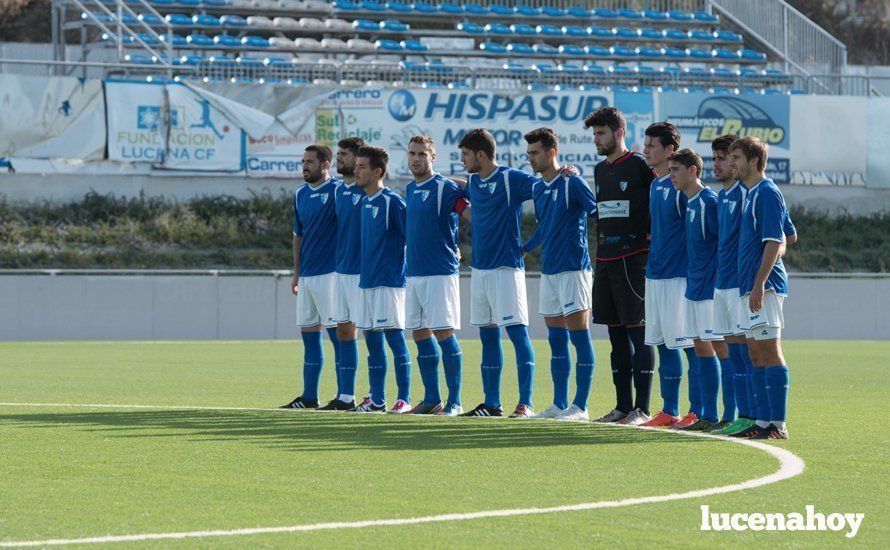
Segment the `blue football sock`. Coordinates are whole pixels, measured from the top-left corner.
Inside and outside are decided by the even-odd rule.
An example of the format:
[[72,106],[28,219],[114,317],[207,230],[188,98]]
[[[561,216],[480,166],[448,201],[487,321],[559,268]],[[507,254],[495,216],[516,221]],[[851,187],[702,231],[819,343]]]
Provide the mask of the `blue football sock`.
[[736,412],[736,404],[734,384],[734,363],[731,357],[719,360],[720,366],[720,381],[723,409],[721,420],[731,422],[735,420]]
[[531,407],[534,379],[535,362],[533,350],[526,325],[513,325],[506,328],[507,334],[513,344],[517,364],[519,388],[519,403]]
[[593,379],[593,375],[595,362],[594,352],[589,329],[581,329],[583,330],[570,331],[569,335],[576,352],[576,392],[573,404],[583,410],[587,409],[588,401]]
[[301,331],[301,336],[304,347],[303,380],[303,391],[302,396],[304,400],[315,401],[318,399],[318,386],[324,358],[322,344],[322,336],[320,332],[316,331],[311,332]]
[[342,393],[341,371],[340,367],[341,355],[341,349],[339,344],[339,340],[337,336],[337,331],[336,327],[328,327],[326,330],[332,345],[334,353],[335,372],[337,385],[337,393],[338,395]]
[[766,368],[762,367],[753,367],[753,373],[754,385],[757,404],[756,420],[768,423],[771,419],[769,395],[766,388],[767,384],[766,379]]
[[786,414],[787,400],[789,388],[789,371],[787,366],[782,365],[762,369],[765,370],[766,391],[769,397],[769,420],[772,422],[785,422],[786,418]]
[[368,354],[369,382],[372,402],[378,406],[386,404],[385,393],[385,384],[388,359],[384,345],[384,332],[374,331],[365,332],[365,338]]
[[739,355],[745,366],[747,377],[746,383],[747,387],[749,419],[756,419],[758,412],[758,402],[754,379],[754,367],[749,352],[747,343],[739,344]]
[[439,342],[446,384],[448,389],[448,396],[447,401],[456,405],[461,405],[462,358],[462,350],[456,337],[452,334],[450,337]]
[[668,414],[675,416],[679,416],[679,403],[680,387],[682,379],[682,362],[680,350],[668,348],[663,344],[657,346],[659,361],[659,367],[658,371],[660,380],[661,394],[663,401],[662,411]]
[[404,335],[404,331],[400,329],[384,331],[385,338],[389,346],[393,353],[395,372],[398,394],[397,399],[410,403],[410,379],[411,365],[410,356]]
[[687,358],[688,366],[688,386],[690,406],[690,412],[694,413],[697,417],[702,418],[703,412],[700,396],[701,394],[699,379],[699,370],[700,370],[698,358],[695,354],[694,348],[690,347],[684,349]]
[[551,364],[550,364],[554,395],[552,403],[561,409],[566,409],[568,405],[569,379],[571,368],[569,346],[569,332],[566,328],[548,327],[548,339],[551,350]]
[[484,395],[484,404],[490,407],[501,407],[501,375],[503,367],[503,354],[500,337],[500,329],[496,327],[492,328],[482,327],[479,331],[482,349],[481,371]]
[[[733,366],[733,383],[734,394],[739,416],[747,418],[753,418],[750,409],[748,391],[748,372],[746,363],[740,355],[743,351],[740,344],[729,343],[728,345]],[[727,392],[727,387],[725,384],[723,392]],[[748,353],[745,349],[744,353]]]
[[424,387],[424,396],[423,401],[427,403],[438,403],[442,400],[439,389],[438,366],[440,356],[438,347],[434,338],[430,338],[416,342],[418,353],[417,360],[421,377]]
[[717,355],[707,357],[699,357],[699,382],[700,396],[703,413],[701,417],[716,423],[718,419],[718,398],[720,378],[720,366]]
[[340,346],[341,357],[339,366],[341,373],[339,378],[341,384],[340,395],[355,395],[355,383],[358,360],[358,349],[357,340],[340,340]]

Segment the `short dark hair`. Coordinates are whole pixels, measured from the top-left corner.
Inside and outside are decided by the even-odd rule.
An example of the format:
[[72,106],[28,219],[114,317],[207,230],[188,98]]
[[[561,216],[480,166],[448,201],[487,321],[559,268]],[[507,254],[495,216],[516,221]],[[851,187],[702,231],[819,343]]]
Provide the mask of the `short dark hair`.
[[684,148],[672,154],[668,157],[668,161],[675,161],[687,168],[694,166],[697,168],[697,175],[701,177],[703,166],[703,162],[700,156],[694,151],[688,148]]
[[435,151],[435,145],[434,141],[430,136],[424,135],[414,135],[409,140],[409,145],[413,143],[417,143],[425,145],[432,151]]
[[558,149],[559,145],[558,138],[555,132],[551,128],[543,127],[530,131],[524,135],[524,138],[528,144],[536,143],[540,142],[546,149]]
[[458,145],[460,149],[465,147],[474,152],[483,152],[488,158],[493,160],[495,155],[496,144],[494,136],[485,128],[470,129],[461,139]]
[[337,144],[339,148],[348,150],[354,154],[357,154],[360,148],[366,145],[364,138],[354,137],[347,137],[339,140]]
[[620,110],[611,106],[606,106],[597,110],[588,116],[584,122],[584,128],[588,129],[594,126],[607,126],[614,132],[620,128],[626,131],[626,121]]
[[729,134],[727,134],[718,137],[712,141],[711,147],[712,151],[717,152],[724,152],[728,153],[731,145],[737,138],[737,136]]
[[314,152],[322,163],[331,161],[333,157],[332,150],[328,146],[320,144],[313,144],[306,147],[305,150],[307,152]]
[[372,169],[381,169],[382,171],[381,177],[386,175],[389,157],[385,149],[384,148],[366,145],[358,149],[357,157],[368,158]]
[[657,122],[648,126],[645,132],[645,136],[656,138],[658,138],[662,146],[662,147],[673,146],[675,151],[679,150],[680,142],[680,134],[677,128],[673,124],[666,122]]
[[730,146],[729,151],[737,149],[741,151],[747,160],[757,159],[757,167],[760,172],[764,171],[768,155],[768,145],[764,143],[756,137],[750,136],[747,137],[735,139]]

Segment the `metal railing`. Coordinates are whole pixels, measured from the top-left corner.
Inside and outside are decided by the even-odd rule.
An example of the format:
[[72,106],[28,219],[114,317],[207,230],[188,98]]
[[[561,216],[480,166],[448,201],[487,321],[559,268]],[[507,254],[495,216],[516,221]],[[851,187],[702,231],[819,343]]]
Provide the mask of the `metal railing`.
[[[806,17],[783,0],[707,0],[713,12],[721,17],[724,22],[728,21],[736,25],[744,32],[763,44],[772,53],[784,62],[786,71],[794,71],[806,76],[817,75],[843,75],[846,66],[847,54],[846,46],[833,36]],[[831,81],[816,81],[830,89]],[[827,89],[825,93],[833,93]]]

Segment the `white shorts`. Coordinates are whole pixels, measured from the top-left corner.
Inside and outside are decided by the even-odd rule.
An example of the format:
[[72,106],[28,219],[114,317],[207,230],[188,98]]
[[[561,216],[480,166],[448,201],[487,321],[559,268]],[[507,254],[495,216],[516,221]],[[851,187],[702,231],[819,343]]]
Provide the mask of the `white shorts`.
[[520,324],[528,325],[528,315],[527,296],[524,270],[508,268],[486,270],[473,269],[471,277],[471,309],[470,320],[472,325],[479,326],[496,325],[500,327]]
[[[763,332],[759,329],[780,329],[784,327],[783,305],[785,297],[778,295],[772,290],[768,290],[764,293],[762,309],[755,313],[750,311],[749,302],[750,293],[743,296],[738,300],[740,328],[746,331],[755,331],[755,334],[747,337],[757,337],[756,332]],[[767,331],[761,339],[769,339],[778,337],[774,331]]]
[[361,317],[363,309],[363,300],[361,290],[359,287],[360,275],[351,275],[336,273],[336,282],[333,317],[335,322],[340,323],[350,323],[357,324]]
[[460,329],[460,307],[459,274],[449,275],[408,277],[406,291],[406,328],[414,330],[423,328],[433,330]]
[[710,300],[694,301],[686,299],[686,313],[687,333],[690,338],[698,339],[702,341],[722,341],[723,337],[715,333],[714,328],[714,300]]
[[688,348],[695,344],[687,337],[685,296],[686,282],[685,278],[679,278],[659,280],[652,280],[647,278],[645,289],[645,344],[650,345],[663,345],[671,349]]
[[591,306],[592,280],[592,271],[571,271],[550,275],[542,274],[540,279],[539,314],[547,317],[566,316],[580,311],[589,310]]
[[323,275],[300,277],[298,284],[298,292],[296,296],[296,325],[300,327],[312,326],[321,324],[326,327],[331,327],[337,325],[333,318],[333,308],[335,293],[335,273],[331,273]]
[[362,314],[356,324],[358,328],[365,330],[405,329],[405,288],[383,287],[377,287],[372,289],[361,289],[363,305]]
[[744,331],[740,327],[739,313],[740,309],[738,305],[739,297],[739,288],[732,289],[715,289],[713,304],[714,308],[713,319],[714,317],[714,334],[725,336],[733,335],[738,336],[744,335]]

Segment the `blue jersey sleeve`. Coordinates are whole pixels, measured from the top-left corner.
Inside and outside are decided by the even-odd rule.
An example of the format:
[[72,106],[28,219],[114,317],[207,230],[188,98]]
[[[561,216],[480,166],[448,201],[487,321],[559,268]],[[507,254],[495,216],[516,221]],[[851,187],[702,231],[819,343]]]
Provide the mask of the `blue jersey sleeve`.
[[766,189],[759,194],[757,208],[758,220],[761,240],[764,241],[770,240],[780,242],[784,240],[784,231],[787,214],[784,202],[781,196],[777,191],[770,189]]
[[528,241],[522,245],[523,251],[527,253],[537,248],[541,243],[541,229],[540,225],[536,227],[535,231]]
[[784,228],[783,230],[785,235],[788,236],[796,234],[796,228],[786,208],[786,213],[784,223]]
[[524,202],[533,199],[533,187],[535,182],[540,180],[535,176],[519,170],[510,170],[508,174],[508,185],[511,185],[513,194],[517,198],[519,202]]
[[719,226],[716,195],[712,200],[706,201],[706,209],[705,232],[715,240],[719,238]]
[[399,195],[394,195],[390,203],[390,222],[403,237],[406,235],[406,202]]
[[293,206],[293,212],[294,210],[293,219],[293,232],[294,236],[302,237],[302,224],[300,223],[298,207],[297,199],[299,191],[294,193]]
[[588,183],[583,179],[576,177],[569,178],[569,188],[571,200],[578,204],[588,217],[595,217],[597,213],[597,205],[596,198]]

